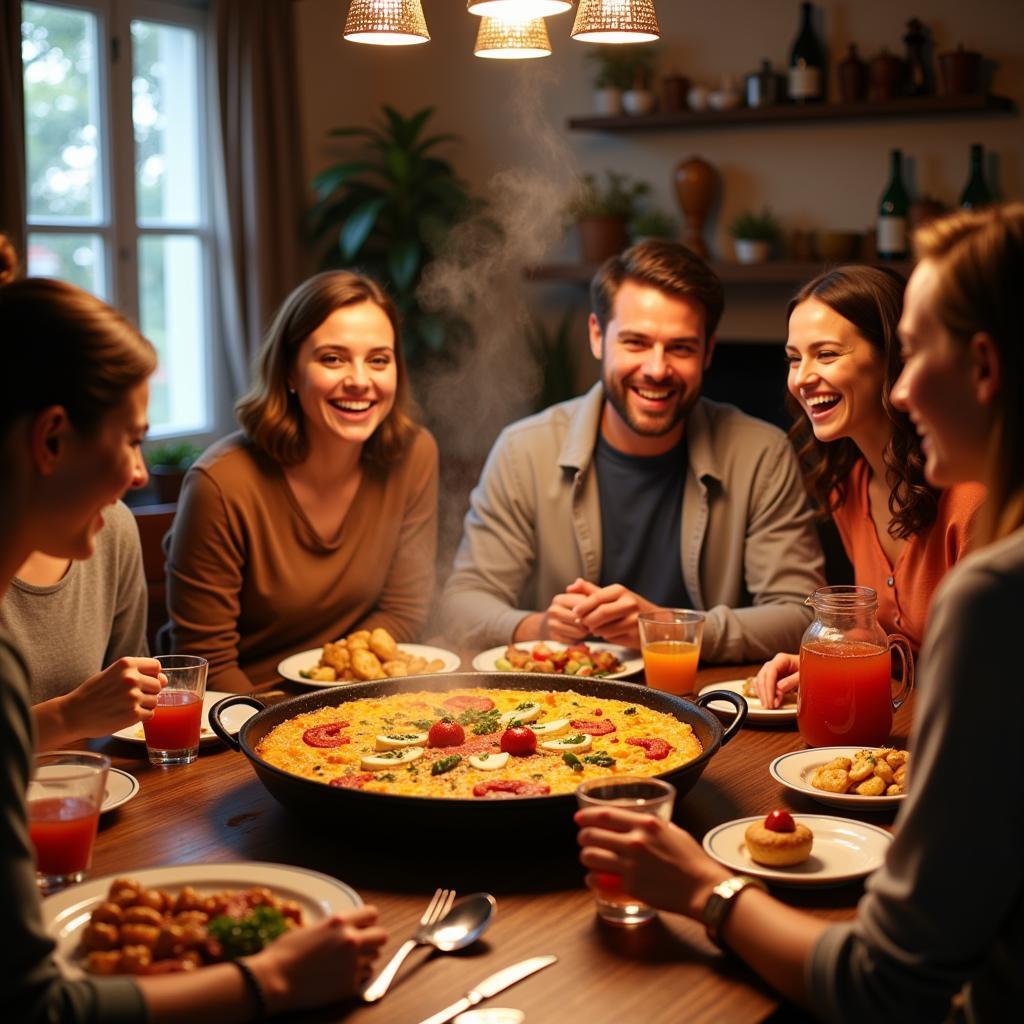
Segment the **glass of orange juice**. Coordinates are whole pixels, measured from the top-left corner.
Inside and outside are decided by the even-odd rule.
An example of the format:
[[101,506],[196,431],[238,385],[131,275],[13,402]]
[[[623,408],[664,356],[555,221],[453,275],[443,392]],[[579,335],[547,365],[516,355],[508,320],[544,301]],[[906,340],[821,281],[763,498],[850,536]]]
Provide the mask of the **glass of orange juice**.
[[677,695],[690,692],[694,689],[704,626],[706,615],[702,612],[686,609],[663,609],[638,616],[638,622],[645,677],[649,686]]
[[36,755],[34,774],[29,784],[27,796],[30,838],[35,852],[37,886],[46,894],[85,878],[89,869],[110,763],[106,756],[84,751],[52,751]]

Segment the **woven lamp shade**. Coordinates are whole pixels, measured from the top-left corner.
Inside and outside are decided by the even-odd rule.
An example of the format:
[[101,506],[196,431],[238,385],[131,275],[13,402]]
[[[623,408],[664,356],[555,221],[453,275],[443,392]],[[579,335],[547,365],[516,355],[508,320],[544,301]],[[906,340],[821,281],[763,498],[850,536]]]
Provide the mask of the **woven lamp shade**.
[[427,42],[430,38],[420,0],[352,0],[342,36],[349,41],[379,45],[409,45]]
[[653,0],[581,0],[571,35],[579,41],[599,43],[632,43],[650,41],[660,38],[660,30]]
[[472,14],[488,17],[514,18],[521,20],[551,16],[571,10],[572,0],[467,0],[467,11]]
[[473,53],[478,57],[497,59],[528,59],[549,56],[551,52],[551,44],[544,20],[540,18],[525,20],[509,20],[498,18],[482,17]]

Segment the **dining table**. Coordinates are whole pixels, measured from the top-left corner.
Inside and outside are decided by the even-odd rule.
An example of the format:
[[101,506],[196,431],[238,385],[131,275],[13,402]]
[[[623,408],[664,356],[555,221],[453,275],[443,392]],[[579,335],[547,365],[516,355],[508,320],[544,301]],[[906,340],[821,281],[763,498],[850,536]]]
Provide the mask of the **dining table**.
[[[295,812],[277,802],[257,777],[247,757],[217,741],[204,744],[195,763],[172,767],[149,766],[143,746],[108,737],[87,743],[139,780],[139,793],[121,807],[103,815],[93,854],[91,876],[123,875],[163,865],[181,865],[184,885],[190,865],[238,862],[238,887],[247,885],[247,862],[267,862],[317,871],[347,883],[376,908],[389,935],[378,967],[412,934],[435,888],[444,886],[463,894],[484,890],[496,897],[497,909],[491,926],[479,940],[458,953],[442,954],[422,946],[410,955],[389,991],[378,1003],[348,1002],[301,1018],[371,1024],[418,1024],[499,969],[534,956],[553,953],[559,960],[482,1005],[519,1008],[529,1024],[580,1021],[586,1024],[790,1020],[799,1013],[742,962],[710,941],[700,923],[664,911],[643,926],[617,927],[599,921],[574,843],[523,829],[509,800],[506,830],[466,844],[455,853],[435,833],[411,830],[404,842],[379,843],[372,825],[357,819],[322,820]],[[780,723],[748,722],[714,755],[695,786],[679,802],[674,818],[698,840],[720,823],[784,808],[795,814],[830,813],[891,829],[896,809],[840,811],[785,788],[768,774],[775,757],[805,747],[793,718]],[[832,922],[852,918],[864,884],[859,880],[828,887],[775,887],[771,890],[783,901]],[[754,665],[717,665],[699,669],[695,691],[716,681],[741,679],[756,670]],[[912,713],[909,701],[895,715],[892,742],[905,747]],[[273,687],[278,694],[309,692],[283,681]]]

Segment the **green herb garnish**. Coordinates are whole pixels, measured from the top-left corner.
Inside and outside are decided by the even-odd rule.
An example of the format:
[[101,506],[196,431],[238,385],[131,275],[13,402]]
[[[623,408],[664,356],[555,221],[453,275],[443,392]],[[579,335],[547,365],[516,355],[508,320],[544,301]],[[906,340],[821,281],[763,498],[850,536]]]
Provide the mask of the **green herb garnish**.
[[584,771],[584,767],[579,758],[574,754],[570,752],[563,753],[563,760],[565,764],[572,768],[573,771],[578,773]]
[[232,959],[257,953],[288,929],[287,921],[280,910],[265,906],[258,906],[242,919],[219,914],[208,923],[208,935],[219,942],[226,958]]
[[422,731],[429,730],[433,724],[433,720],[422,719],[411,722],[411,724],[415,726]]
[[585,742],[586,738],[585,734],[575,734],[560,741],[565,744],[577,745]]
[[434,776],[440,775],[448,772],[455,768],[462,760],[462,756],[457,754],[453,754],[435,761],[432,765],[430,773]]
[[419,739],[420,734],[412,733],[408,733],[404,734],[400,733],[394,734],[386,734],[385,738],[390,740],[399,741],[412,740]]
[[610,767],[616,764],[615,759],[605,752],[600,751],[589,755],[584,756],[583,760],[587,763],[602,767]]

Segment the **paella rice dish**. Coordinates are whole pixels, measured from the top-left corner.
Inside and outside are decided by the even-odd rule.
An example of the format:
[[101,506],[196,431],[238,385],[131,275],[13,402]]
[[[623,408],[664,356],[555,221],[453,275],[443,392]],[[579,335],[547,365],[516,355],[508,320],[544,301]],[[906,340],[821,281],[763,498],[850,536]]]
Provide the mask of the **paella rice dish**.
[[690,724],[638,703],[582,695],[571,691],[462,688],[444,692],[422,691],[361,699],[303,714],[278,724],[255,746],[257,755],[275,768],[328,785],[396,795],[450,799],[492,799],[572,793],[583,779],[605,776],[662,774],[683,766],[703,753]]

